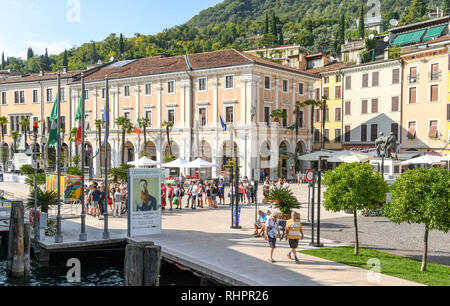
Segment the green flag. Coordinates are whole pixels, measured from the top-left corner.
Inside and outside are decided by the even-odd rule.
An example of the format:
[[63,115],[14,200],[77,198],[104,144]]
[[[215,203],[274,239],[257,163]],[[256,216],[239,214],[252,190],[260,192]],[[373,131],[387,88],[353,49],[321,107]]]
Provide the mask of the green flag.
[[287,128],[292,131],[296,130],[297,126],[297,123],[293,123],[295,124],[290,127]]
[[81,120],[82,118],[82,97],[80,97],[79,102],[79,103],[76,114],[75,119],[75,121]]
[[57,148],[58,142],[57,127],[58,129],[58,95],[56,95],[56,96],[50,118],[50,125],[51,123],[50,129],[48,146],[51,148]]

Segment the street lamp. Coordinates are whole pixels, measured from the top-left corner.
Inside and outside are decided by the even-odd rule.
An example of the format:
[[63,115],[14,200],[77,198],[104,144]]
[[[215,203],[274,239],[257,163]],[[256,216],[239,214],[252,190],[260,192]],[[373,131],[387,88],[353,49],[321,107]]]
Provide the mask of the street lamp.
[[[315,244],[314,241],[314,205],[313,203],[312,212],[313,216],[312,217],[312,237],[313,235],[312,241],[310,245],[314,247],[323,247],[324,245],[320,243],[320,225],[321,203],[321,198],[322,176],[322,161],[326,162],[328,158],[324,156],[320,156],[318,160],[318,188],[317,209],[317,240]],[[313,200],[314,198],[314,191],[313,193]],[[314,204],[314,199],[313,202]]]
[[33,125],[34,145],[32,155],[33,153],[34,169],[34,212],[33,216],[35,236],[35,254],[39,250],[38,246],[40,239],[40,232],[39,225],[37,221],[37,166],[38,168],[37,161],[37,149],[36,151],[37,145],[38,132],[39,130],[38,121],[34,121]]

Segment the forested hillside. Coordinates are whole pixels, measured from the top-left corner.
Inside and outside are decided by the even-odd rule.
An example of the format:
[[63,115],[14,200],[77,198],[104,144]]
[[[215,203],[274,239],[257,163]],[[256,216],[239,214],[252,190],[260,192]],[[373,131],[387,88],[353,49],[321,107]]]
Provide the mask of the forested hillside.
[[[100,42],[89,42],[57,55],[35,55],[32,50],[28,50],[28,58],[24,60],[2,56],[1,69],[11,69],[26,72],[38,72],[41,66],[42,70],[54,71],[68,65],[70,70],[81,69],[99,60],[108,61],[112,56],[116,59],[154,56],[163,53],[170,55],[188,54],[230,48],[245,50],[257,47],[296,43],[308,48],[314,52],[323,52],[335,55],[346,37],[360,37],[356,21],[361,17],[361,9],[367,10],[366,1],[356,0],[225,0],[217,5],[203,11],[184,24],[163,31],[155,35],[148,35],[137,33],[132,37],[127,38],[117,34],[112,34]],[[390,19],[396,18],[403,24],[419,21],[426,18],[427,10],[449,5],[450,0],[380,0],[383,19],[387,26]]]

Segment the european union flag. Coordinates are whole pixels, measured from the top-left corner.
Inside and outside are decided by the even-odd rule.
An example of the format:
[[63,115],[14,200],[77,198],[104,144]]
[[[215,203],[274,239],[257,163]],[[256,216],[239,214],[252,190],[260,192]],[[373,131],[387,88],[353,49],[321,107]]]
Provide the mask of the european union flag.
[[227,124],[225,124],[225,122],[223,120],[222,116],[220,116],[220,122],[222,126],[222,129],[223,127],[224,131],[227,131]]

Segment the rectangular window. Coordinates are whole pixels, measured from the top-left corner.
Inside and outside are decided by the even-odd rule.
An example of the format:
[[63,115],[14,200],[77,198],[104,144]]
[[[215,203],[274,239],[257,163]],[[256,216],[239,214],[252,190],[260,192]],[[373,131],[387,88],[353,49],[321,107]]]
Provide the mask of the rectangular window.
[[234,87],[234,76],[226,76],[225,78],[226,82],[225,86],[227,86],[224,88],[229,89],[233,89]]
[[376,141],[376,140],[378,137],[378,125],[376,124],[372,124],[371,127],[371,140],[372,142]]
[[84,100],[87,101],[89,100],[89,90],[86,89],[84,93]]
[[268,125],[266,126],[270,126],[271,119],[270,114],[271,114],[270,111],[270,107],[264,107],[264,122]]
[[199,116],[200,126],[205,127],[207,124],[207,112],[206,108],[199,108]]
[[392,84],[399,84],[400,82],[400,69],[398,68],[394,69],[393,68],[392,75]]
[[148,96],[152,95],[152,83],[147,83],[149,84],[145,84],[145,95]]
[[341,141],[342,136],[341,129],[335,129],[335,138],[334,142],[336,143],[340,143]]
[[430,123],[429,131],[429,135],[427,135],[431,138],[437,138],[438,136],[438,121],[434,120],[431,120]]
[[33,90],[33,94],[31,95],[33,95],[32,99],[32,103],[38,103],[38,90]]
[[392,97],[391,107],[391,111],[394,112],[398,112],[399,110],[399,97]]
[[168,115],[168,122],[173,122],[171,123],[175,124],[175,110],[168,110],[167,117]]
[[226,123],[234,123],[234,108],[232,107],[226,107]]
[[199,82],[198,85],[199,91],[206,91],[207,89],[207,78],[201,78],[197,81]]
[[373,72],[372,75],[372,87],[380,86],[379,85],[379,72]]
[[408,133],[407,135],[408,139],[415,139],[417,131],[416,128],[416,122],[409,122],[408,125]]
[[269,77],[265,77],[265,89],[271,89],[271,78]]
[[341,121],[342,119],[342,112],[341,108],[335,108],[335,121]]
[[327,98],[325,99],[329,99],[330,97],[329,93],[329,89],[330,88],[327,87],[323,88],[323,96]]
[[372,99],[372,113],[378,113],[378,99]]
[[325,121],[328,122],[330,121],[330,110],[328,106],[325,110]]
[[287,80],[283,80],[282,87],[283,85],[283,92],[288,92],[288,82]]
[[17,104],[25,104],[25,95],[24,91],[15,91],[14,94],[15,100],[14,98],[14,103]]
[[315,109],[315,122],[320,122],[321,120],[321,110],[319,109]]
[[148,125],[148,127],[152,127],[152,111],[145,111],[145,118],[149,120],[148,123],[147,127]]
[[66,99],[65,88],[61,88],[61,101],[66,101]]
[[326,142],[330,142],[330,140],[329,129],[324,129],[324,141]]
[[361,142],[366,142],[367,140],[367,125],[362,125],[361,128]]
[[351,102],[347,101],[346,103],[345,101],[345,115],[351,115]]
[[124,117],[131,120],[131,112],[129,111],[125,112],[124,113]]
[[363,74],[362,79],[362,88],[367,88],[368,86],[369,78],[369,74]]
[[90,131],[91,130],[90,121],[90,116],[89,114],[85,114],[85,129],[86,131]]
[[368,100],[362,100],[362,108],[361,113],[363,114],[367,114],[368,112]]
[[325,77],[324,79],[324,83],[327,84],[329,83],[329,77]]
[[298,121],[297,124],[299,128],[304,128],[304,113],[303,111],[299,111],[298,117]]
[[417,98],[416,96],[417,92],[417,88],[413,87],[409,89],[409,102],[410,104],[414,104],[417,103]]
[[447,104],[447,120],[450,121],[450,104]]
[[341,82],[341,75],[336,75],[336,82]]
[[416,83],[418,78],[417,71],[417,67],[411,67],[409,71],[409,83]]
[[1,104],[3,105],[7,105],[7,94],[6,92],[2,92],[1,95]]
[[320,134],[319,130],[316,129],[314,132],[314,142],[318,143],[319,141],[320,143]]
[[106,88],[102,88],[101,91],[101,99],[105,99],[106,97]]
[[316,101],[321,100],[320,93],[320,88],[316,88],[315,91],[315,99],[318,100]]
[[169,81],[167,84],[167,90],[168,94],[174,94],[175,92],[175,81]]
[[125,87],[124,85],[124,97],[130,97],[130,86],[126,85]]
[[304,83],[300,83],[298,84],[299,86],[299,95],[304,95]]
[[283,127],[287,127],[288,125],[288,113],[287,109],[283,109],[283,112],[285,116],[285,118],[283,118],[283,123],[282,121]]
[[345,89],[347,90],[351,90],[352,86],[351,81],[351,76],[346,76],[345,79]]
[[335,89],[335,99],[340,99],[342,98],[341,93],[341,86],[336,86]]
[[433,102],[438,102],[439,100],[439,85],[431,85],[430,88],[430,101]]
[[66,123],[65,116],[60,117],[61,119],[61,130],[67,131],[66,130]]
[[437,63],[431,65],[430,80],[433,81],[439,81],[440,79],[440,77],[439,64]]
[[347,126],[349,125],[345,126],[345,142],[350,142],[351,140],[351,126]]
[[391,133],[393,133],[396,137],[398,140],[399,136],[399,124],[397,123],[392,123],[391,126]]

